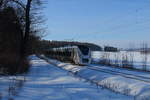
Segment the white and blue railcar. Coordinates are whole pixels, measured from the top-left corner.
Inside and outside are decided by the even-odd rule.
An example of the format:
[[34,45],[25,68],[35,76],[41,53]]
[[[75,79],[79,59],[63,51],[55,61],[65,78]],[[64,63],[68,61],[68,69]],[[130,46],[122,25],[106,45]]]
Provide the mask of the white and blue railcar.
[[53,58],[63,61],[68,61],[78,65],[87,65],[91,63],[91,51],[89,47],[83,45],[79,45],[77,46],[70,46],[55,48],[51,48],[53,49],[48,50],[47,55],[48,55]]

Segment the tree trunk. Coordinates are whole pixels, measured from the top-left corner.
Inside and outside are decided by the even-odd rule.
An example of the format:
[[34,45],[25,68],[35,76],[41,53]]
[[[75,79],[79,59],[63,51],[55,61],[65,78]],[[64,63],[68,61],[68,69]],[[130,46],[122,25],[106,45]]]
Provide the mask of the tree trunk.
[[32,0],[27,0],[27,2],[25,12],[25,31],[22,43],[21,53],[23,58],[26,56],[27,52],[28,42],[30,34],[30,23],[31,25],[30,18],[30,12],[31,4]]

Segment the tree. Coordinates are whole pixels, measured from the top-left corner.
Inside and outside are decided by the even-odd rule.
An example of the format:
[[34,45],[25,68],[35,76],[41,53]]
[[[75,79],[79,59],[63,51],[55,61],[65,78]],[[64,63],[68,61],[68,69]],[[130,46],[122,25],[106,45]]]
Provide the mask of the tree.
[[15,73],[17,69],[18,62],[20,59],[20,47],[22,38],[22,34],[23,32],[21,28],[21,22],[20,24],[19,19],[16,13],[14,8],[12,7],[8,7],[4,8],[1,12],[0,10],[0,64],[2,65],[2,69],[6,69],[8,73],[13,73],[13,72]]
[[[23,0],[0,0],[0,17],[1,15],[0,22],[1,26],[0,27],[0,35],[2,35],[2,37],[0,37],[0,49],[0,51],[3,45],[1,45],[2,44],[6,45],[7,43],[10,45],[10,46],[5,46],[3,47],[9,47],[6,49],[10,49],[12,45],[13,46],[15,47],[13,44],[13,42],[9,42],[9,43],[6,41],[10,41],[12,37],[14,37],[13,40],[18,40],[17,37],[19,37],[19,41],[15,44],[19,43],[19,46],[17,45],[19,49],[18,53],[17,50],[13,49],[13,50],[17,52],[19,56],[11,59],[9,60],[12,62],[14,62],[18,61],[18,63],[17,65],[15,64],[8,63],[9,65],[13,65],[19,66],[14,68],[15,70],[16,68],[18,73],[19,72],[23,69],[22,65],[23,66],[22,62],[26,62],[27,54],[29,54],[30,49],[29,51],[28,49],[32,47],[29,45],[33,44],[33,42],[31,43],[28,42],[35,40],[34,41],[39,39],[36,35],[39,31],[33,26],[38,23],[40,19],[37,14],[34,14],[38,12],[33,8],[41,7],[41,3],[42,4],[40,0],[27,0],[26,2]],[[16,32],[15,30],[11,30],[11,32],[7,32],[7,27],[11,28],[12,27],[17,27],[19,28],[14,28],[12,29],[16,29]],[[4,54],[5,58],[9,59],[8,55]],[[9,54],[13,54],[12,51],[9,51]],[[6,13],[5,15],[3,12],[4,10]],[[3,38],[5,37],[9,37],[7,39]],[[4,22],[7,25],[3,25]],[[9,21],[8,19],[13,19]],[[15,61],[13,61],[14,59],[15,58],[16,58]],[[10,8],[9,9],[9,10],[6,9]],[[8,13],[11,12],[11,14]],[[8,20],[9,22],[9,23],[7,22]],[[0,53],[3,54],[3,53],[4,52]],[[1,54],[0,57],[2,57]],[[16,17],[11,17],[14,16]],[[1,67],[1,62],[0,65]],[[2,60],[4,60],[3,58]],[[14,70],[13,72],[15,72]],[[2,19],[3,18],[5,19]],[[14,34],[11,34],[12,33]],[[14,36],[11,36],[12,35]]]
[[[28,52],[28,50],[27,50],[29,46],[30,35],[31,36],[35,36],[39,31],[37,28],[36,30],[34,26],[36,23],[36,26],[43,21],[40,15],[38,15],[38,13],[39,9],[43,8],[40,6],[43,4],[41,0],[26,0],[26,2],[23,1],[25,0],[4,0],[7,1],[6,4],[13,5],[13,4],[18,7],[19,5],[19,11],[18,9],[19,13],[18,15],[22,16],[21,17],[20,19],[22,20],[22,24],[25,24],[21,26],[25,26],[23,28],[23,33],[21,45],[21,55],[23,59],[25,58]],[[20,8],[22,10],[20,11],[19,12]],[[21,13],[22,12],[24,13]]]
[[31,4],[32,0],[27,0],[27,2],[25,12],[25,31],[23,40],[22,45],[21,52],[23,59],[25,57],[26,51],[27,46],[30,34],[30,24],[31,26],[30,18],[30,14]]
[[148,44],[147,43],[143,43],[142,46],[142,52],[141,50],[142,56],[142,60],[143,66],[143,70],[147,70],[147,66],[148,54]]

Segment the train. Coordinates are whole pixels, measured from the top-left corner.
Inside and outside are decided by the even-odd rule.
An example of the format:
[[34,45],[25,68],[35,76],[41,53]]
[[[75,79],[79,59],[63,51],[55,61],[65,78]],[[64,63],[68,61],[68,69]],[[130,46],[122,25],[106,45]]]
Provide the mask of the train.
[[46,50],[45,55],[51,58],[59,60],[64,62],[68,62],[78,65],[87,65],[91,63],[91,51],[89,47],[83,45],[80,45],[76,46],[68,46],[56,48],[53,48]]

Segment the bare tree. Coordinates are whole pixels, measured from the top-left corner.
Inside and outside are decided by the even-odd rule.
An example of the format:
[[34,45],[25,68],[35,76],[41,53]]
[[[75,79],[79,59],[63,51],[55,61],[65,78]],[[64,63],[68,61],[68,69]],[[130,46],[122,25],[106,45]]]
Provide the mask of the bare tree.
[[22,44],[21,51],[21,52],[23,59],[26,53],[27,43],[29,39],[30,33],[30,28],[31,24],[30,19],[30,14],[31,4],[32,0],[27,0],[27,2],[25,10],[25,31]]
[[[38,32],[39,34],[41,29],[37,29],[39,28],[38,25],[43,22],[43,18],[41,17],[44,17],[39,14],[41,14],[40,9],[42,9],[42,6],[40,6],[44,3],[43,2],[42,0],[25,0],[27,1],[21,0],[4,0],[11,5],[19,6],[19,9],[17,10],[19,14],[17,15],[20,15],[22,20],[23,28],[22,42],[21,45],[21,52],[22,58],[26,57],[26,56],[28,52],[29,44],[30,44],[29,41],[30,40],[32,39],[29,37],[34,36],[35,36]],[[21,8],[21,12],[20,10]]]
[[147,66],[148,54],[148,44],[147,43],[143,43],[142,46],[141,55],[142,53],[142,58],[143,62],[142,60],[143,66],[143,70],[147,70]]
[[129,52],[129,64],[130,68],[133,68],[134,66],[134,52]]
[[129,63],[129,59],[127,51],[126,53],[122,54],[122,67],[125,68],[130,68]]
[[[41,22],[42,16],[40,16],[41,12],[39,12],[39,9],[43,9],[41,8],[42,3],[41,0],[0,0],[0,12],[7,8],[12,8],[14,11],[14,15],[16,15],[17,20],[20,26],[19,27],[20,31],[15,33],[19,34],[20,35],[17,35],[21,37],[19,41],[20,45],[19,48],[20,48],[19,52],[17,51],[16,51],[19,56],[17,57],[15,57],[17,62],[19,63],[15,66],[19,66],[18,71],[22,70],[22,62],[25,62],[26,59],[28,54],[29,54],[30,49],[28,48],[31,48],[31,41],[35,40],[40,38],[34,38],[32,37],[36,37],[38,33],[40,33],[39,29],[37,28],[41,28],[38,26],[43,20]],[[11,25],[6,24],[11,27]],[[5,27],[0,27],[2,29]],[[11,42],[10,45],[12,44]],[[10,18],[12,18],[11,16]],[[20,28],[21,26],[21,30]],[[10,35],[9,37],[11,37]],[[25,65],[24,63],[23,65]]]
[[119,53],[118,52],[114,54],[114,66],[119,67]]

